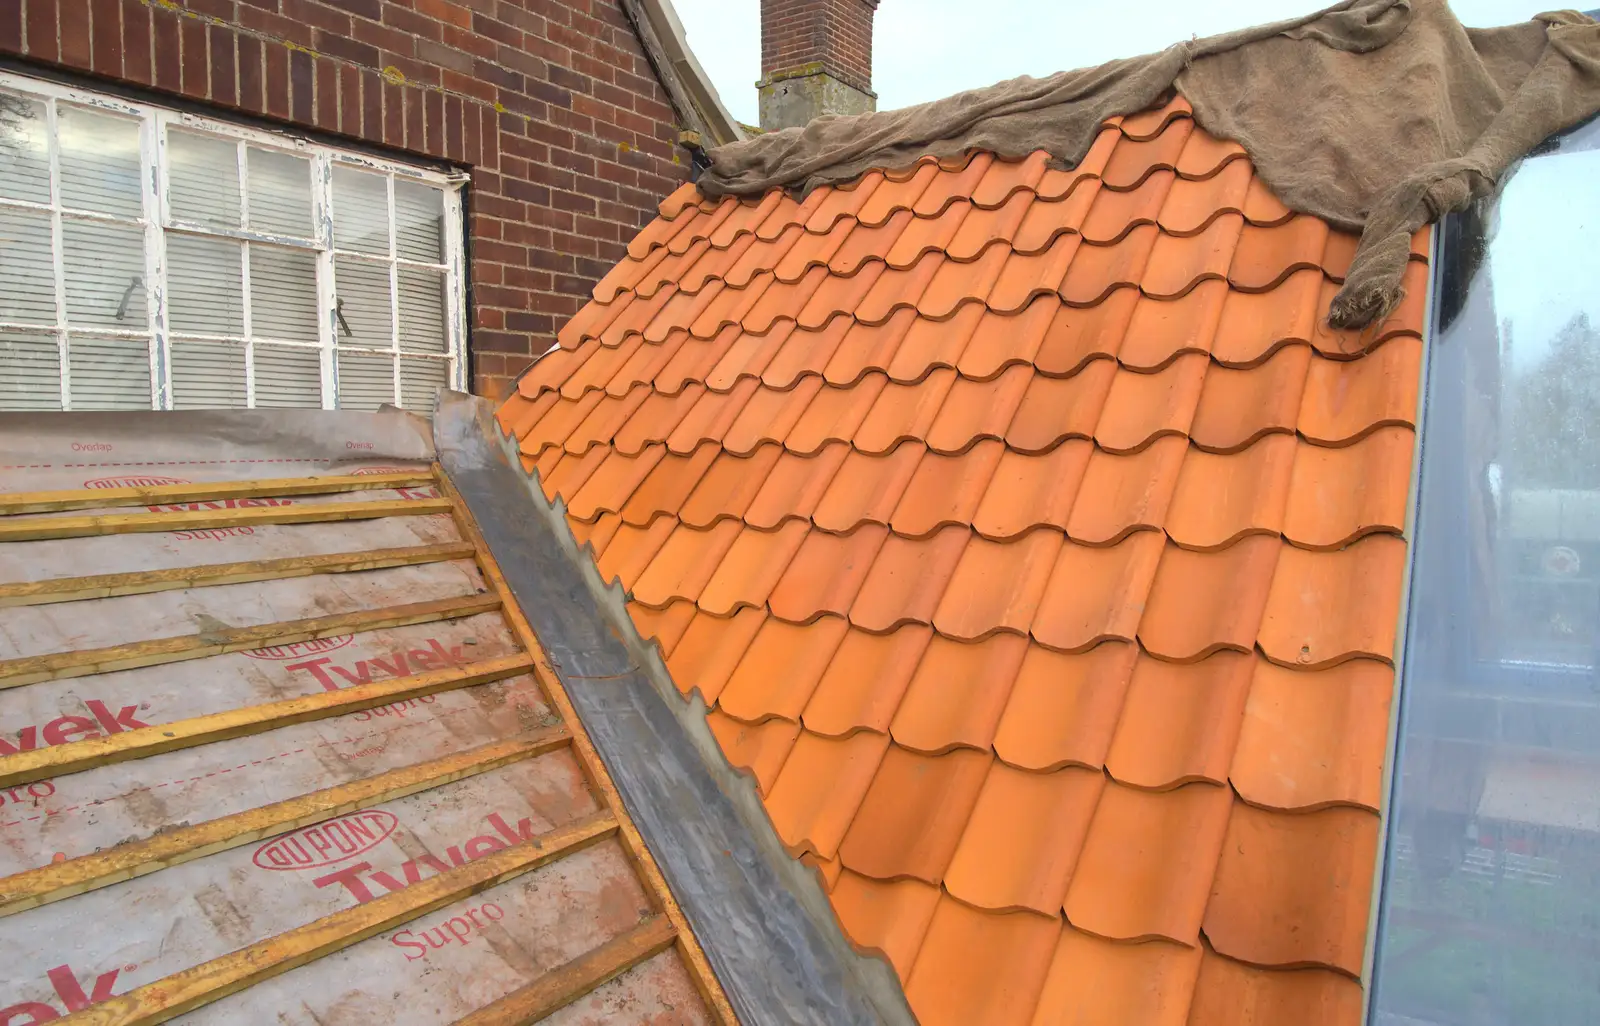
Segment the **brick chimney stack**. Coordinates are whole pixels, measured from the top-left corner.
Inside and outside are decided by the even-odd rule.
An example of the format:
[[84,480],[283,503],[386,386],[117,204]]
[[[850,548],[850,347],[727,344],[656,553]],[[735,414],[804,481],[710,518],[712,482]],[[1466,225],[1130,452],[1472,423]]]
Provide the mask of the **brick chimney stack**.
[[803,125],[821,114],[853,114],[876,110],[876,95],[871,88],[873,19],[879,0],[761,0],[762,77],[758,84],[761,129],[768,131]]

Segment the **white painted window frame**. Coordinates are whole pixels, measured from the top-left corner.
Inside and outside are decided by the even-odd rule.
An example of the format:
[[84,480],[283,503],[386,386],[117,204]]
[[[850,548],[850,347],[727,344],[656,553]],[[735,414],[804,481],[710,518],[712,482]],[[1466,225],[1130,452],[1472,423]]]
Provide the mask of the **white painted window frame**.
[[[286,132],[267,131],[2,71],[0,87],[45,103],[50,179],[49,203],[43,204],[0,197],[0,206],[50,214],[55,323],[0,321],[0,332],[54,335],[59,348],[61,409],[72,410],[62,224],[64,220],[98,221],[143,229],[147,323],[142,331],[71,325],[73,336],[148,341],[151,376],[151,408],[173,409],[171,345],[174,340],[224,341],[241,345],[252,357],[246,360],[246,402],[256,407],[253,349],[257,341],[320,351],[322,408],[338,407],[338,352],[447,362],[446,382],[457,391],[468,387],[463,200],[466,173],[445,173],[324,145]],[[313,252],[316,258],[319,340],[315,343],[257,336],[252,332],[248,245],[242,256],[243,335],[215,335],[172,332],[167,324],[166,238],[171,232],[291,246]],[[175,126],[236,141],[242,223],[248,223],[248,146],[310,158],[313,236],[300,237],[190,223],[172,216],[166,133]],[[142,215],[132,218],[65,207],[62,203],[57,103],[66,102],[139,120]],[[391,336],[388,348],[338,345],[334,269],[336,256],[387,266],[390,288]],[[389,253],[385,255],[334,248],[332,170],[337,165],[385,175],[389,225]],[[398,269],[405,266],[445,273],[445,354],[437,357],[401,349],[398,289]],[[443,262],[433,263],[400,257],[395,242],[394,180],[407,179],[439,188],[443,191]],[[400,360],[393,361],[395,396],[400,396]]]

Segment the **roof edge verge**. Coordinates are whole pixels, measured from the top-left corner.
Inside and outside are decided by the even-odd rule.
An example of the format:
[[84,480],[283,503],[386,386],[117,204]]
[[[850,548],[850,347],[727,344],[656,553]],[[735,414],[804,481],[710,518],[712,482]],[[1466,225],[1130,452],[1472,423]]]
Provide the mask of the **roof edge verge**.
[[433,428],[440,463],[466,504],[542,644],[643,837],[690,922],[741,1022],[752,1024],[914,1023],[898,980],[888,963],[859,955],[848,945],[814,872],[789,856],[774,833],[750,782],[727,763],[706,723],[704,705],[682,700],[655,649],[642,641],[626,612],[620,590],[606,587],[565,526],[564,511],[551,504],[494,422],[492,405],[480,398],[441,390]]

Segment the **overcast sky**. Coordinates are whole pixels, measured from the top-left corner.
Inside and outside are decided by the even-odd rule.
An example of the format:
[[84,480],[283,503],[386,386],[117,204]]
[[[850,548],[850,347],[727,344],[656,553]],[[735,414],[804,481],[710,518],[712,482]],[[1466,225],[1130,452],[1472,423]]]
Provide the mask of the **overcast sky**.
[[[874,81],[881,110],[910,105],[1024,74],[1037,76],[1157,50],[1192,35],[1206,35],[1305,13],[1327,5],[1313,0],[1232,0],[1224,5],[1197,0],[1116,0],[1094,3],[1055,0],[882,0],[875,20]],[[672,0],[695,53],[733,117],[750,124],[757,121],[755,81],[760,77],[759,0]],[[1452,7],[1467,25],[1488,26],[1522,20],[1562,4],[1547,0],[1452,0]]]

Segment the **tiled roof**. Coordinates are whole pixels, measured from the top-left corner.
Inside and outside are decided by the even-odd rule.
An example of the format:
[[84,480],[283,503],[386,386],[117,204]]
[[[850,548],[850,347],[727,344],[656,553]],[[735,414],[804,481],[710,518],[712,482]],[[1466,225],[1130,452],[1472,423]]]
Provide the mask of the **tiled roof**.
[[1356,1023],[1377,836],[1427,284],[1425,233],[1416,238],[1405,305],[1359,337],[1322,323],[1357,239],[1283,207],[1255,176],[1242,148],[1204,133],[1181,99],[1110,124],[1074,171],[976,154],[957,167],[926,162],[793,199],[703,201],[691,186],[670,197],[499,414],[607,579],[620,578],[641,634],[658,640],[678,688],[701,693],[727,758],[753,775],[779,839],[820,872],[846,936],[891,961],[923,1023]]

